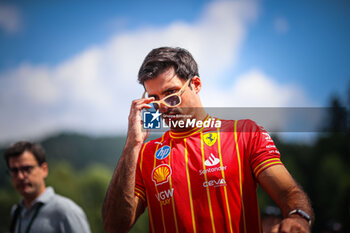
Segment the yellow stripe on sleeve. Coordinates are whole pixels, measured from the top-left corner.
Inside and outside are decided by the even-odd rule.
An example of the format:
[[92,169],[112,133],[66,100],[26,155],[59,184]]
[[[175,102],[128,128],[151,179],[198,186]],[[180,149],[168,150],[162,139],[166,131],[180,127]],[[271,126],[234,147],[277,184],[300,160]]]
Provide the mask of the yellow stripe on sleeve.
[[258,165],[256,166],[253,172],[256,173],[256,171],[260,169],[261,166],[264,166],[265,163],[275,161],[280,161],[280,159],[278,158],[270,158],[272,159],[268,159],[263,161]]
[[146,203],[146,202],[145,198],[140,194],[141,193],[135,192],[135,195],[141,199],[144,204]]
[[271,166],[278,165],[283,165],[281,161],[275,161],[277,162],[273,162],[266,164],[262,167],[255,173],[255,177],[257,178],[263,170]]
[[135,195],[139,196],[144,202],[146,201],[145,194],[142,190],[136,187],[135,188]]

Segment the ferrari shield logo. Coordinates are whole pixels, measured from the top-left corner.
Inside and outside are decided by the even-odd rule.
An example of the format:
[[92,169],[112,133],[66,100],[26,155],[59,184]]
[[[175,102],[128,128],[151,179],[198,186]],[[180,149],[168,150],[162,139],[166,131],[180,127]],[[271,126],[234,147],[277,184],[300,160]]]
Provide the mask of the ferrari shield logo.
[[203,137],[205,144],[209,145],[207,146],[212,146],[214,143],[215,145],[215,143],[217,139],[217,133],[216,133],[210,132],[212,133],[207,133],[203,135]]

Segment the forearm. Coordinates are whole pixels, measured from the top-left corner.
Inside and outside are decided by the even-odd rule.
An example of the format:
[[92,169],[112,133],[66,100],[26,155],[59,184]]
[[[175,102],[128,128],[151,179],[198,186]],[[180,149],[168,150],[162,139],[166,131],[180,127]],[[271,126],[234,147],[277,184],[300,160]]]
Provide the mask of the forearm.
[[127,143],[124,149],[121,157],[113,175],[108,189],[106,195],[102,211],[102,215],[105,227],[108,232],[126,232],[131,227],[135,220],[136,210],[136,206],[134,193],[135,181],[136,166],[139,152],[142,145],[130,145]]
[[314,217],[312,208],[309,199],[304,191],[297,184],[289,173],[284,166],[272,166],[261,173],[258,179],[261,185],[264,189],[280,208],[283,214],[284,218],[280,225],[278,225],[280,231],[272,231],[275,232],[293,232],[294,229],[300,232],[310,232],[310,228],[309,224],[306,219],[299,215],[295,214],[288,216],[289,212],[293,210],[298,209],[302,210],[308,214],[313,221]]
[[300,209],[306,212],[311,218],[313,223],[314,217],[314,215],[309,198],[308,197],[301,187],[296,184],[294,184],[296,185],[291,187],[287,190],[286,190],[284,195],[280,195],[283,196],[278,200],[280,200],[278,204],[279,205],[281,210],[284,217],[288,217],[288,215],[292,210],[296,209]]

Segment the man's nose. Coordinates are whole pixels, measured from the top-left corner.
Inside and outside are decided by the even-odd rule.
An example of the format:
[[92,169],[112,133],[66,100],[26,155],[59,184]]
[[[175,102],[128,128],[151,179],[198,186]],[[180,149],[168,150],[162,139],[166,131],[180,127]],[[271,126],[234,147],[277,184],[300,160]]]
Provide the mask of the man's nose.
[[16,179],[24,179],[25,177],[25,175],[23,171],[19,170],[16,177],[18,178]]

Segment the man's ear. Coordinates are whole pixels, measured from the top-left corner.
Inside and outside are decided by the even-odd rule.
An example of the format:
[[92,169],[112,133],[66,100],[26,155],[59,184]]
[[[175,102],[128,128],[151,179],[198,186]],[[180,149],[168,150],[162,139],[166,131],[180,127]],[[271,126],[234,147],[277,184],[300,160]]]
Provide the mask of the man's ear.
[[40,165],[40,166],[42,170],[44,177],[45,179],[48,175],[48,164],[45,162]]
[[197,95],[201,89],[201,81],[199,77],[198,76],[194,76],[192,79],[191,84],[192,89],[194,90]]

